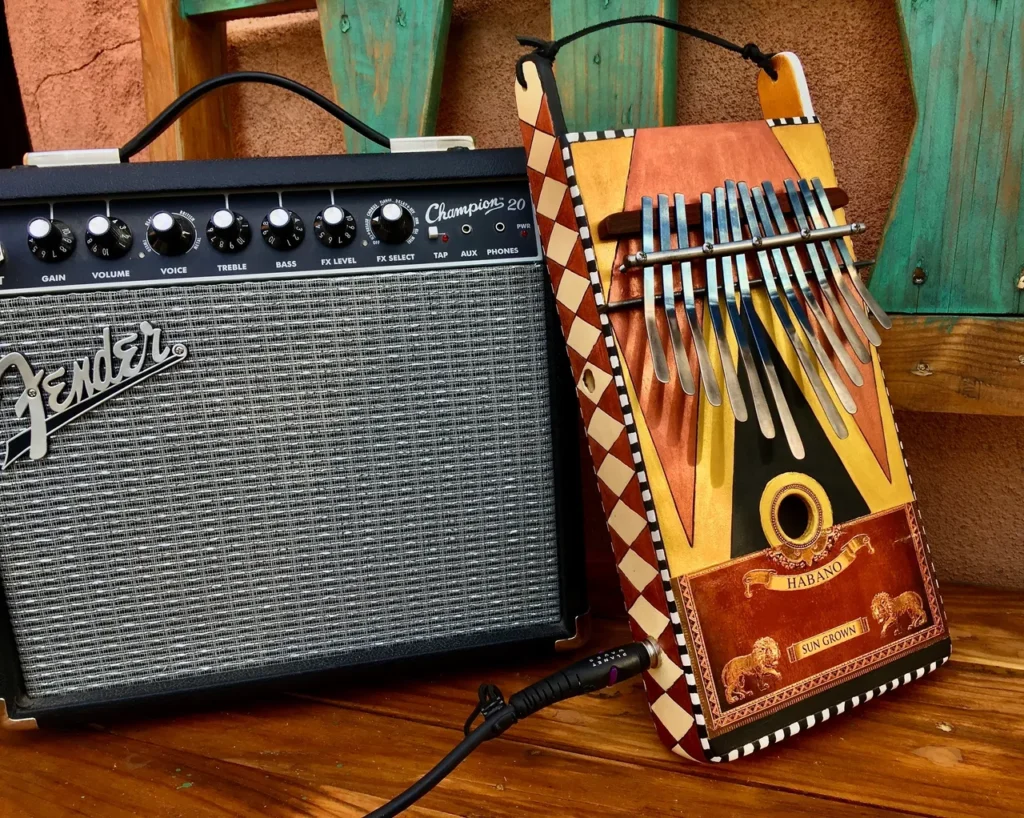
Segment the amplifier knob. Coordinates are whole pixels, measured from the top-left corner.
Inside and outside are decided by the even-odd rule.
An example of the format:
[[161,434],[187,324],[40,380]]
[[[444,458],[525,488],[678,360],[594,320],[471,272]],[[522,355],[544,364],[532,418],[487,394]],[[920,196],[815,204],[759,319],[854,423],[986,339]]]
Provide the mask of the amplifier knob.
[[63,222],[55,219],[37,218],[31,221],[28,226],[28,245],[31,252],[37,259],[47,262],[59,262],[70,256],[76,245],[76,239],[70,227]]
[[85,242],[90,251],[97,257],[108,259],[116,259],[125,255],[131,248],[133,239],[131,231],[121,219],[100,215],[96,215],[90,219],[87,226]]
[[247,246],[251,239],[251,227],[243,215],[222,208],[214,213],[207,226],[206,233],[210,244],[215,250],[225,253],[232,253],[239,252]]
[[393,202],[379,206],[370,218],[370,225],[375,236],[383,242],[391,244],[399,244],[407,240],[412,234],[414,225],[411,213],[405,207]]
[[272,210],[264,219],[261,226],[261,233],[265,241],[271,248],[282,251],[295,248],[303,241],[305,229],[300,217],[292,211],[280,207]]
[[328,247],[343,247],[351,243],[356,235],[357,229],[354,217],[342,208],[333,205],[326,208],[318,214],[313,223],[315,235],[322,244]]
[[193,247],[196,237],[195,225],[185,216],[162,211],[157,213],[151,218],[147,236],[151,248],[160,255],[175,256],[183,254]]

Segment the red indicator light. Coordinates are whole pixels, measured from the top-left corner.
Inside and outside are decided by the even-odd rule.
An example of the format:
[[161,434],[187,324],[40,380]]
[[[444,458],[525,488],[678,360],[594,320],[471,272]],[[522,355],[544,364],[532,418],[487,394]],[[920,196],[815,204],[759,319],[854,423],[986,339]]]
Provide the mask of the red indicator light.
[[441,238],[442,242],[447,242],[449,241],[449,237],[447,233],[441,234]]
[[528,230],[524,229],[522,230],[521,231],[521,236],[525,238],[526,237],[528,236]]

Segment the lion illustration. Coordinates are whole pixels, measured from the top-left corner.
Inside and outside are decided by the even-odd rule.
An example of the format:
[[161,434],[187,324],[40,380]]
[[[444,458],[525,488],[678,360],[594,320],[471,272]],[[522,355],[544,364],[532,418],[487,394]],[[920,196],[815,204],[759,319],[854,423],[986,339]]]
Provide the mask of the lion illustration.
[[780,650],[775,640],[769,637],[762,637],[754,641],[752,653],[735,657],[725,664],[722,673],[725,698],[731,705],[755,694],[745,688],[748,678],[755,681],[759,690],[764,691],[768,689],[770,678],[781,679],[781,673],[775,669],[780,659]]
[[881,592],[875,595],[871,603],[871,613],[875,620],[882,625],[881,632],[883,637],[891,626],[893,635],[900,634],[900,616],[909,615],[907,630],[912,630],[926,623],[926,617],[921,598],[915,591],[907,591],[894,598],[885,592]]

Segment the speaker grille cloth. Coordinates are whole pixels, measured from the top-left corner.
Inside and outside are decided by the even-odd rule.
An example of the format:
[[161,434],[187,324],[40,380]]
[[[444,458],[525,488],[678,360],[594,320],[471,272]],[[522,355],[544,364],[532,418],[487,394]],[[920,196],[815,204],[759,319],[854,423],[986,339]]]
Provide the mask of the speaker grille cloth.
[[[163,330],[165,344],[186,343],[190,358],[126,392],[53,434],[44,460],[19,459],[0,475],[4,513],[0,566],[28,695],[37,696],[224,672],[431,638],[554,623],[560,618],[543,267],[528,265],[270,282],[167,287],[2,299],[0,352],[21,351],[35,368],[51,371],[97,351],[106,325],[116,341],[146,321]],[[0,392],[0,432],[5,440],[28,425],[12,412],[23,385],[8,372]]]

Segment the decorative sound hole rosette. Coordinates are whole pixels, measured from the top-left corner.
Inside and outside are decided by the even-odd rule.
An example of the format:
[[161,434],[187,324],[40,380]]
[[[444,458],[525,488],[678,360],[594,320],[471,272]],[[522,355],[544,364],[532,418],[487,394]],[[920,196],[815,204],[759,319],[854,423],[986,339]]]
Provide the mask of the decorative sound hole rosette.
[[779,564],[792,568],[810,566],[826,557],[834,539],[826,535],[833,526],[833,511],[827,495],[822,485],[808,475],[790,472],[779,475],[768,482],[761,496],[760,515],[763,529],[771,549],[770,556]]

